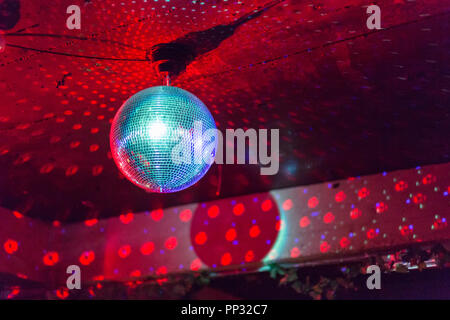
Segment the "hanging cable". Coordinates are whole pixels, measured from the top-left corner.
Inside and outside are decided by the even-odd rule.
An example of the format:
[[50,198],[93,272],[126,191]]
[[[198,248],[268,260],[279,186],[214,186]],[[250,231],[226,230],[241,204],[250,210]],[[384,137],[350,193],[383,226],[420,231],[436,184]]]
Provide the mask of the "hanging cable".
[[86,37],[88,36],[77,36],[67,35],[55,34],[33,33],[24,33],[17,32],[13,33],[5,33],[4,36],[7,37],[45,37],[54,38],[67,39],[85,41],[92,41],[97,42],[114,44],[123,47],[146,52],[148,50],[146,49],[132,46],[128,44],[113,40],[105,39],[99,39],[94,36]]
[[170,86],[170,76],[168,72],[167,72],[164,77],[164,85],[166,86]]
[[63,52],[60,52],[42,49],[31,48],[13,44],[7,43],[6,46],[8,47],[12,47],[27,50],[34,51],[42,53],[46,53],[65,56],[81,58],[94,59],[100,60],[121,61],[147,62],[150,61],[148,58],[138,59],[140,58],[120,58],[106,57],[96,56],[82,55]]

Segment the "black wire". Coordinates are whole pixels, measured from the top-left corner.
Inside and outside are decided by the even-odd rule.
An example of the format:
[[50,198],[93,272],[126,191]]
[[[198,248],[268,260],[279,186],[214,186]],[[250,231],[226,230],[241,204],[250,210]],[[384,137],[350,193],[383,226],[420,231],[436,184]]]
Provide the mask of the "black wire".
[[385,28],[374,30],[359,34],[346,38],[328,42],[318,46],[306,48],[304,49],[280,56],[271,58],[258,62],[232,68],[214,73],[196,76],[191,77],[183,81],[182,83],[218,76],[246,69],[253,66],[262,65],[277,61],[285,58],[294,56],[302,54],[335,45],[341,43],[361,38],[367,37],[371,35],[385,31],[390,30],[409,25],[425,21],[433,18],[445,16],[450,14],[450,11],[446,11],[437,14],[428,16],[424,18],[420,18],[395,25]]
[[[285,55],[250,64],[253,65],[260,65],[276,61],[288,57],[308,52],[347,41],[362,37],[366,37],[373,34],[384,31],[393,29],[407,25],[412,24],[440,16],[448,15],[450,12],[449,11],[438,14],[431,15],[421,19],[417,19],[388,27],[360,34],[347,38],[334,41],[312,48],[308,48]],[[83,55],[73,54],[62,52],[57,52],[49,50],[31,48],[12,44],[7,44],[7,46],[28,50],[44,53],[66,56],[81,58],[94,59],[101,60],[120,61],[143,62],[150,62],[149,58],[141,59],[131,59],[103,57]],[[249,67],[249,65],[242,66],[220,72],[194,77],[187,80],[189,81],[216,76],[232,72]],[[83,38],[75,37],[75,39],[86,40],[89,38]],[[11,35],[19,35],[17,34],[8,34]],[[107,40],[99,40],[102,41],[109,41]],[[280,3],[285,1],[281,0]]]
[[19,37],[23,36],[30,37],[42,37],[61,38],[84,41],[89,40],[101,42],[105,43],[109,43],[116,44],[123,47],[134,49],[134,50],[147,51],[147,49],[136,47],[117,41],[105,39],[98,39],[94,37],[88,37],[74,36],[68,35],[52,34],[30,33],[20,33],[17,32],[13,33],[7,33],[3,35],[8,37],[17,36]]
[[144,62],[148,62],[151,60],[147,59],[140,59],[136,58],[132,59],[122,58],[102,57],[96,56],[83,55],[67,53],[63,52],[59,52],[48,50],[26,47],[18,45],[11,44],[7,44],[7,46],[27,50],[34,51],[42,53],[46,53],[65,56],[81,58],[92,59],[102,60],[119,61],[125,61]]
[[[126,59],[118,58],[100,57],[83,55],[73,54],[42,49],[38,49],[34,48],[11,44],[7,44],[7,46],[33,51],[58,55],[82,58],[103,60],[118,61],[146,62],[150,61],[146,54],[146,59]],[[20,33],[17,32],[13,33],[8,33],[4,36],[37,36],[46,37],[65,38],[77,40],[92,40],[102,42],[113,43],[118,44],[122,46],[131,48],[137,50],[146,51],[147,55],[147,50],[142,48],[138,48],[125,44],[116,41],[103,39],[97,39],[93,37],[82,37],[66,35],[45,34],[29,33]],[[264,11],[271,8],[276,5],[284,2],[287,0],[274,0],[264,6]],[[134,23],[128,24],[120,25],[112,29],[117,29],[123,27],[133,24]],[[141,22],[152,18],[147,16],[146,18],[142,18],[135,22]],[[243,16],[246,18],[253,13]]]

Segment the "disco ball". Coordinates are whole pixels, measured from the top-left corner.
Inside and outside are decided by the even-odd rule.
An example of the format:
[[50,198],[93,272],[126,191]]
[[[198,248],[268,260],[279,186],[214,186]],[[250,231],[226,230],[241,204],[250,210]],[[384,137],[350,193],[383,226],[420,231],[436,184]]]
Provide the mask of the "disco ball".
[[[194,95],[182,89],[171,86],[157,86],[140,91],[128,99],[118,111],[113,121],[110,136],[110,141],[113,158],[121,171],[130,181],[142,188],[152,192],[166,193],[180,191],[194,184],[204,176],[213,162],[217,145],[217,138],[207,139],[201,134],[207,131],[216,130],[215,121],[206,106]],[[209,161],[203,160],[208,158],[203,155],[210,155]]]

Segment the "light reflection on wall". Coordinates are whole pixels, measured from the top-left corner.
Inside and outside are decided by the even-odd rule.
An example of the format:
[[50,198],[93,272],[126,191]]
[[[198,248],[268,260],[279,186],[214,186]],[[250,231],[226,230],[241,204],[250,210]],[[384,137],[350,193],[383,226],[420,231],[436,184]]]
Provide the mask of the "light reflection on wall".
[[63,225],[59,223],[47,224],[29,218],[20,213],[0,209],[2,220],[0,231],[0,272],[13,274],[18,277],[45,282],[65,283],[67,266],[73,264],[81,265],[83,282],[107,279],[123,280],[150,275],[162,275],[173,272],[207,269],[256,269],[273,260],[294,258],[313,259],[335,255],[342,256],[364,252],[368,250],[425,241],[438,241],[450,238],[448,223],[448,194],[450,190],[450,164],[442,164],[327,183],[276,190],[206,203],[193,204],[138,213],[127,212],[115,218],[101,220],[91,219],[82,223]]

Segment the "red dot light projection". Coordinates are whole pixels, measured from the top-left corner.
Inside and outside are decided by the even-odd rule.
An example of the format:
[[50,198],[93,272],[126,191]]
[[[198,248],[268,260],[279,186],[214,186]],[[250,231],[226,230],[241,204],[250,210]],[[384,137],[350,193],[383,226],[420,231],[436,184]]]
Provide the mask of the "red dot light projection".
[[[323,1],[319,4],[312,1],[268,0],[230,1],[89,1],[82,8],[82,30],[67,30],[66,26],[68,0],[48,4],[29,0],[20,0],[21,7],[18,19],[2,32],[6,47],[0,55],[0,91],[3,97],[0,112],[0,177],[0,205],[46,221],[78,222],[87,219],[117,216],[128,211],[138,212],[259,192],[267,192],[273,189],[321,182],[448,161],[446,129],[450,124],[444,106],[448,105],[448,80],[444,74],[448,58],[448,1],[378,1],[383,8],[383,30],[369,31],[364,22],[368,2],[363,0]],[[183,44],[194,53],[184,60],[185,67],[173,80],[173,84],[194,93],[210,108],[219,129],[236,128],[280,128],[280,170],[275,176],[261,176],[253,166],[214,166],[198,185],[176,195],[150,195],[129,185],[114,165],[107,143],[112,118],[124,101],[139,90],[162,83],[156,62],[152,60],[152,49],[163,44]],[[414,34],[413,42],[404,34]]]
[[252,261],[261,261],[273,247],[278,235],[276,224],[280,217],[279,213],[272,197],[255,195],[251,201],[244,204],[235,200],[222,200],[211,206],[204,204],[199,206],[194,214],[191,226],[191,241],[195,252],[202,262],[212,268],[234,264],[240,264]]
[[[39,223],[10,211],[2,211],[2,218],[11,228],[0,230],[0,236],[3,241],[3,252],[0,256],[0,272],[12,272],[24,278],[36,279],[52,279],[58,282],[65,282],[65,266],[80,263],[84,275],[91,281],[110,279],[122,280],[149,275],[159,275],[186,270],[237,268],[241,270],[250,270],[279,259],[302,258],[354,254],[370,249],[449,238],[448,220],[449,216],[447,209],[450,183],[450,164],[443,164],[303,187],[297,187],[197,204],[156,210],[151,212],[135,213],[88,223],[78,223],[62,227]],[[370,196],[360,198],[360,192],[363,187]],[[397,187],[400,181],[409,187],[401,191]],[[123,217],[132,217],[131,221],[124,224]],[[339,194],[346,194],[345,200],[340,201]],[[191,219],[180,219],[188,215]],[[17,261],[23,261],[18,268]],[[429,177],[424,183],[423,176]]]
[[[450,79],[448,75],[450,56],[450,0],[376,1],[382,8],[382,30],[368,30],[365,23],[368,0],[303,0],[187,1],[183,0],[83,1],[81,30],[69,30],[66,26],[68,0],[55,1],[13,0],[20,4],[20,11],[0,15],[0,216],[0,272],[24,280],[51,284],[53,297],[66,300],[73,294],[65,287],[67,265],[79,265],[93,298],[107,280],[121,281],[131,287],[147,276],[159,276],[158,283],[166,283],[171,274],[207,270],[217,273],[256,271],[278,261],[312,262],[350,257],[397,246],[450,239],[448,197],[450,190],[449,133]],[[137,92],[163,83],[164,51],[179,47],[169,71],[171,84],[196,94],[208,107],[219,129],[280,129],[279,171],[273,175],[261,175],[262,164],[214,164],[200,182],[176,194],[152,194],[135,187],[117,169],[108,145],[112,119],[124,101]],[[9,299],[21,297],[24,287],[12,285],[4,296]]]

